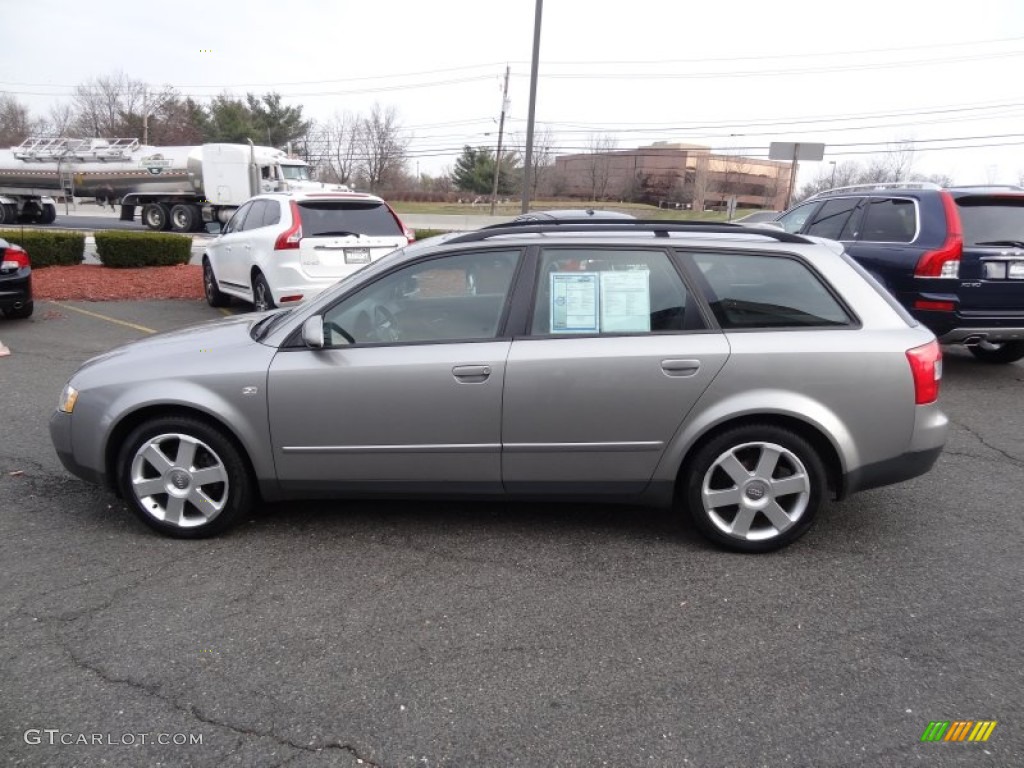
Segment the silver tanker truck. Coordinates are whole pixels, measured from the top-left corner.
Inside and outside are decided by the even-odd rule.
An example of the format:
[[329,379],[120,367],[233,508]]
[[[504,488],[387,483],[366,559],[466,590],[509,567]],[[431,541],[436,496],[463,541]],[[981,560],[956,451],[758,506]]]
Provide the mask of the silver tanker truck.
[[[133,220],[139,207],[143,224],[151,230],[200,231],[210,222],[226,223],[236,208],[252,195],[264,192],[315,189],[327,186],[311,181],[306,163],[272,147],[231,144],[207,144],[199,146],[158,147],[142,145],[135,139],[98,139],[32,138],[9,150],[0,150],[0,225],[19,223],[53,223],[57,213],[55,197],[86,197],[121,205],[121,220]],[[348,187],[330,187],[347,191]]]

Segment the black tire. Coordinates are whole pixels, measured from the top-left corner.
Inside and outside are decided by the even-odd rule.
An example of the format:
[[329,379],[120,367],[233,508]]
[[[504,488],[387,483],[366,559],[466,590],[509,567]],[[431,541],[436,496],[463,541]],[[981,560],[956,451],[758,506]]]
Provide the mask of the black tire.
[[3,310],[4,316],[9,319],[27,319],[33,314],[34,308],[34,304],[32,301],[28,301],[21,308],[8,308]]
[[1024,341],[1009,341],[1000,343],[990,342],[983,342],[979,344],[969,346],[968,349],[974,357],[980,361],[991,364],[1006,364],[1015,362],[1024,358]]
[[55,205],[44,204],[43,208],[43,212],[40,218],[40,224],[51,224],[56,220],[57,212]]
[[220,307],[229,306],[232,297],[220,291],[215,274],[208,258],[204,256],[203,263],[203,271],[204,293],[208,304],[212,307]]
[[196,230],[198,223],[201,219],[200,213],[195,206],[187,204],[175,204],[170,211],[170,228],[176,232],[191,232]]
[[[119,450],[117,470],[119,485],[126,501],[138,518],[148,526],[167,536],[192,539],[213,536],[231,527],[250,509],[255,497],[251,475],[239,449],[218,429],[191,417],[167,417],[148,421],[133,430]],[[201,471],[205,473],[206,482],[197,483],[196,474]],[[157,468],[155,457],[157,453],[165,458]],[[172,494],[166,489],[172,487],[181,489],[180,494]]]
[[255,311],[264,311],[276,308],[271,290],[265,278],[261,273],[257,273],[252,280],[253,304]]
[[15,224],[17,217],[17,210],[16,206],[7,204],[0,204],[0,225],[6,225]]
[[169,210],[167,206],[163,204],[150,203],[143,206],[141,218],[144,225],[149,229],[155,231],[163,231],[168,229],[170,225],[170,219]]
[[[809,530],[827,494],[827,474],[822,460],[812,446],[801,436],[787,429],[770,424],[752,424],[733,428],[712,437],[699,446],[688,462],[680,479],[680,487],[689,517],[697,529],[709,540],[728,549],[750,553],[768,552],[790,544]],[[738,481],[725,467],[742,476]],[[774,462],[767,462],[771,455],[777,455]],[[717,500],[707,494],[720,494]],[[733,495],[737,501],[730,504]],[[766,463],[761,467],[762,456]]]

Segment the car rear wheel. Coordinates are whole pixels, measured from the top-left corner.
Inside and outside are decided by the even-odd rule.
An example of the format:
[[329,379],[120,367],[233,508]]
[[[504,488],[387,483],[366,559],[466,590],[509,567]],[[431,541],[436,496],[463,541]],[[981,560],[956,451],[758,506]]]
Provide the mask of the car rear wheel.
[[166,535],[178,538],[202,538],[220,533],[232,525],[250,509],[253,496],[250,474],[239,450],[223,433],[202,421],[183,417],[154,419],[136,428],[122,446],[118,461],[121,490],[133,511],[146,525]]
[[689,517],[697,528],[710,540],[729,549],[753,553],[770,551],[790,544],[809,530],[827,493],[827,478],[823,462],[813,447],[803,438],[790,430],[770,424],[754,424],[731,429],[711,438],[696,451],[682,480]]
[[205,297],[208,303],[212,307],[222,307],[226,306],[230,303],[231,297],[220,291],[212,266],[208,258],[203,258],[203,280]]
[[264,311],[276,308],[271,290],[265,278],[262,274],[257,274],[253,279],[252,285],[253,299],[253,303],[255,311]]
[[995,364],[1003,364],[1012,363],[1024,358],[1024,341],[1011,341],[998,343],[984,341],[978,344],[969,346],[969,350],[975,358],[983,362]]

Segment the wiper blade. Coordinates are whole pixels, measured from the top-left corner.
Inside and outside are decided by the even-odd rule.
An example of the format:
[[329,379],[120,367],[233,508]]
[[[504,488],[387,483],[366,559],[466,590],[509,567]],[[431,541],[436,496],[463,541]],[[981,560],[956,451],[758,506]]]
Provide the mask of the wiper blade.
[[1009,246],[1021,248],[1024,248],[1024,241],[1020,240],[996,240],[992,241],[975,242],[975,245],[983,246],[987,245],[996,246]]

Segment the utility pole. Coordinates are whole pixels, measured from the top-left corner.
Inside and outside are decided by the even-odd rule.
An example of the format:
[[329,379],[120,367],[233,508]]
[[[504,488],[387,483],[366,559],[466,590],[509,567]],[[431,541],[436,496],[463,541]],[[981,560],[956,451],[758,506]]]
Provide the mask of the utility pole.
[[148,86],[144,87],[143,94],[143,146],[148,145]]
[[506,69],[503,88],[496,155],[495,164],[493,185],[490,206],[490,215],[494,217],[495,213],[496,198],[498,190],[503,136],[503,130],[506,112],[508,105],[508,87],[510,72],[510,67],[506,64]]
[[531,66],[531,74],[526,143],[525,164],[523,178],[522,203],[521,212],[525,214],[529,211],[534,129],[539,58],[541,25],[543,0],[536,0],[532,61]]

